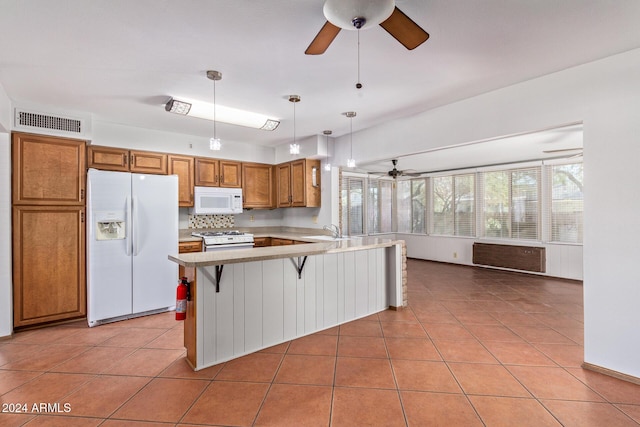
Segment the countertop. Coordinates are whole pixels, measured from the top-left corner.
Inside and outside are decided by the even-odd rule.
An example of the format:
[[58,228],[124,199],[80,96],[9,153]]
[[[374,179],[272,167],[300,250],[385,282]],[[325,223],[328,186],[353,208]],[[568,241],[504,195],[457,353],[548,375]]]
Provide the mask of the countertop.
[[[283,258],[292,258],[326,253],[352,251],[392,246],[403,241],[389,238],[368,236],[364,237],[356,237],[340,240],[322,240],[310,238],[309,236],[323,235],[323,231],[316,229],[306,229],[302,230],[249,230],[257,237],[271,237],[309,242],[310,243],[279,246],[260,247],[247,249],[237,249],[207,252],[187,253],[175,255],[169,255],[169,259],[185,267],[200,267]],[[201,239],[190,236],[191,230],[181,232],[180,241],[197,241]]]

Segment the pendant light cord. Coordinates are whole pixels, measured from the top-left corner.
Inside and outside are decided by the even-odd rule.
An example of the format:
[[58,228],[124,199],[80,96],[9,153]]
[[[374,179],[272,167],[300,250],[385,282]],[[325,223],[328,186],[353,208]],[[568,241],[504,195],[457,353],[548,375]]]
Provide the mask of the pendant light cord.
[[214,82],[213,88],[214,88],[213,92],[214,96],[213,111],[213,115],[214,139],[216,139],[216,81],[214,78],[213,82]]
[[357,79],[356,88],[361,90],[362,86],[362,85],[360,81],[360,29],[358,29],[357,32]]
[[353,159],[353,153],[352,148],[353,148],[352,144],[353,128],[352,123],[353,117],[350,117],[350,158]]

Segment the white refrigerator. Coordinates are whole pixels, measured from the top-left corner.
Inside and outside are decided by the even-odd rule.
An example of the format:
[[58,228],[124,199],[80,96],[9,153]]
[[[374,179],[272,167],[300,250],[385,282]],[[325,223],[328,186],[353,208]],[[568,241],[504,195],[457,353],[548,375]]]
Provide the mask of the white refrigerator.
[[170,310],[175,307],[175,292],[178,276],[178,265],[168,260],[168,255],[178,253],[178,178],[174,175],[154,175],[104,171],[89,169],[87,181],[88,200],[87,243],[87,307],[88,325],[92,326],[136,316]]

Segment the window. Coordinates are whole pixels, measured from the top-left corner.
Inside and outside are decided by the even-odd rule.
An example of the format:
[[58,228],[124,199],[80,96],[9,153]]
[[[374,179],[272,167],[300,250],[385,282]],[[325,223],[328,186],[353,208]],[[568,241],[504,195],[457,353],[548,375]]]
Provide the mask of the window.
[[397,224],[398,232],[409,233],[426,233],[426,209],[427,193],[426,178],[418,179],[397,181]]
[[363,199],[365,182],[365,178],[343,176],[341,194],[342,219],[341,223],[343,235],[362,235],[365,233],[364,228],[364,210]]
[[458,175],[437,177],[431,178],[432,190],[431,233],[441,235],[470,236],[475,236],[475,178],[474,174]]
[[393,198],[393,182],[387,179],[366,178],[362,176],[343,174],[341,184],[341,227],[343,235],[361,235],[379,233],[392,232]]
[[368,234],[377,233],[392,232],[393,194],[393,184],[391,180],[376,179],[368,178],[368,192],[369,196],[367,206],[367,216],[368,220],[367,227]]
[[495,171],[481,172],[481,188],[483,213],[483,236],[487,237],[535,240],[539,239],[539,228],[538,224],[539,212],[539,193],[540,167]]
[[583,163],[578,163],[547,166],[547,172],[549,176],[551,200],[549,216],[551,234],[550,240],[554,242],[575,243],[582,243],[583,235]]

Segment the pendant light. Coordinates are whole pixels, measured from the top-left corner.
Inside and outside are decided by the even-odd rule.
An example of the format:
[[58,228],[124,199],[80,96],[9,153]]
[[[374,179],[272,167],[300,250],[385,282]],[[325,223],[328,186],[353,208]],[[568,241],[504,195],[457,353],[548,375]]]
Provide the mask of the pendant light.
[[350,156],[348,160],[347,161],[347,167],[352,168],[356,167],[355,161],[353,157],[353,149],[352,151],[353,145],[352,140],[353,134],[353,130],[352,119],[356,116],[356,112],[351,111],[349,112],[342,113],[350,119]]
[[325,171],[331,171],[331,165],[329,161],[329,137],[332,133],[332,131],[330,130],[326,130],[322,132],[326,137],[326,156],[325,163],[324,167]]
[[300,102],[300,95],[289,95],[289,101],[293,103],[293,142],[289,146],[289,153],[292,155],[296,155],[300,153],[300,145],[296,143],[296,114],[295,109],[296,103]]
[[218,71],[213,70],[209,70],[207,73],[207,77],[211,80],[213,80],[214,91],[213,102],[213,130],[214,128],[213,136],[210,140],[210,150],[218,151],[221,150],[221,142],[216,133],[216,81],[221,80],[222,74]]

